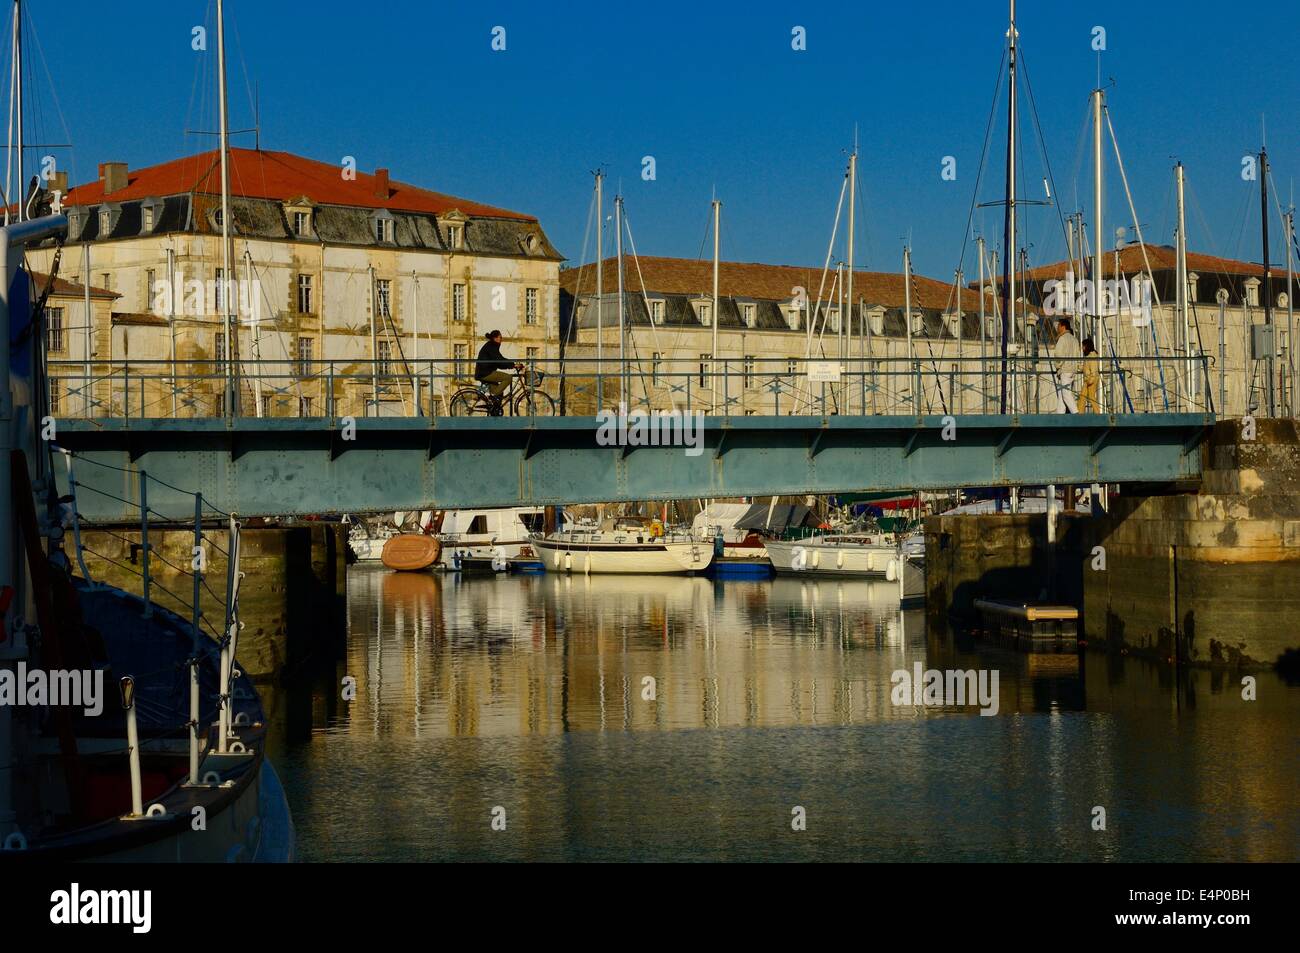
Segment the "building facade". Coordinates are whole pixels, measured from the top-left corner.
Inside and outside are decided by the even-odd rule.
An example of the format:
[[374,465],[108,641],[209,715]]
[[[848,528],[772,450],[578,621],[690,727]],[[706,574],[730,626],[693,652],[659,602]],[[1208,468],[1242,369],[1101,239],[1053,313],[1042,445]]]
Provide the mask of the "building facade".
[[[596,403],[611,407],[625,391],[632,402],[658,409],[698,409],[717,414],[857,413],[978,412],[984,408],[979,359],[991,356],[993,302],[987,296],[982,310],[978,291],[914,274],[909,283],[902,274],[854,271],[851,293],[847,273],[782,265],[720,262],[715,350],[712,261],[642,256],[625,264],[623,334],[619,324],[617,260],[605,260],[598,297],[595,264],[561,272],[562,332],[567,377],[575,380],[573,397],[579,404],[592,389],[600,392]],[[630,373],[619,380],[620,343]]]
[[[441,411],[449,392],[466,382],[486,330],[500,329],[524,355],[553,356],[559,340],[559,255],[535,217],[393,181],[384,168],[368,174],[286,153],[230,149],[231,235],[228,275],[222,244],[221,159],[216,150],[133,171],[121,163],[102,163],[98,181],[67,190],[61,202],[70,222],[61,272],[115,295],[107,329],[102,314],[92,314],[90,388],[109,413],[160,417],[224,414],[236,400],[240,414],[279,416],[364,415]],[[52,370],[75,395],[88,376],[56,361]],[[48,268],[55,250],[49,246],[30,252],[34,268]]]
[[[719,267],[715,353],[713,263],[707,260],[642,257],[625,262],[622,330],[620,334],[617,261],[604,261],[598,296],[595,264],[561,271],[562,342],[570,386],[567,396],[577,405],[614,407],[625,393],[630,404],[741,415],[797,412],[856,413],[975,413],[999,411],[1002,399],[1002,307],[997,279],[971,283],[956,293],[955,285],[913,274],[909,287],[902,274],[854,272],[851,308],[847,277],[842,271],[722,261]],[[1129,297],[1102,297],[1103,321],[1078,294],[1053,299],[1052,291],[1080,278],[1068,261],[1029,270],[1019,276],[1014,326],[1008,322],[1007,410],[1014,413],[1057,411],[1058,365],[1052,355],[1052,317],[1071,317],[1077,337],[1092,333],[1098,357],[1100,409],[1107,412],[1177,410],[1235,415],[1267,412],[1267,380],[1272,380],[1277,413],[1300,410],[1300,371],[1293,348],[1295,283],[1288,294],[1286,269],[1272,269],[1272,377],[1258,326],[1263,323],[1264,270],[1262,265],[1188,252],[1187,331],[1176,305],[1176,264],[1171,247],[1131,245],[1108,257],[1103,281],[1120,276]],[[1151,286],[1143,305],[1141,285]]]

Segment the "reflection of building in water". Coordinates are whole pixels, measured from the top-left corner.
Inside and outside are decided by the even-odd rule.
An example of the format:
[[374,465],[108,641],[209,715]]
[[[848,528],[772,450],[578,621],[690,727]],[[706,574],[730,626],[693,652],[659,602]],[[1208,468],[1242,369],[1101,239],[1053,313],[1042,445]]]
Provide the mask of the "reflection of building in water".
[[[457,577],[355,570],[350,579],[350,634],[346,672],[358,678],[358,698],[343,716],[347,727],[369,731],[494,736],[588,730],[754,726],[837,725],[923,717],[916,709],[890,703],[891,673],[926,658],[925,632],[918,613],[900,615],[893,584],[862,580],[780,578],[769,581],[716,583],[700,577],[529,576]],[[1004,705],[1016,707],[1015,688],[1003,687]]]

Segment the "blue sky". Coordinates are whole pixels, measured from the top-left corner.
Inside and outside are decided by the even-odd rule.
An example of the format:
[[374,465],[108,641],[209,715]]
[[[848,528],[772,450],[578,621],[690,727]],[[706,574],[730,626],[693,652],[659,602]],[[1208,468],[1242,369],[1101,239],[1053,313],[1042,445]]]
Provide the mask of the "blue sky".
[[[644,254],[709,256],[704,242],[712,189],[723,200],[723,254],[726,259],[821,265],[848,152],[858,125],[862,193],[857,258],[869,269],[899,270],[903,241],[911,241],[917,271],[950,280],[959,257],[1004,40],[1004,2],[856,3],[442,3],[228,0],[232,125],[252,125],[251,87],[260,88],[262,144],[332,162],[353,154],[364,171],[385,165],[397,179],[538,215],[559,250],[575,262],[581,257],[594,167],[607,168],[610,195],[622,187],[637,249]],[[1053,174],[1065,209],[1091,208],[1090,160],[1083,134],[1088,96],[1098,77],[1091,29],[1107,29],[1101,69],[1141,223],[1148,241],[1171,242],[1175,217],[1171,169],[1176,156],[1188,167],[1190,240],[1195,250],[1259,260],[1257,184],[1241,181],[1241,157],[1259,148],[1262,116],[1283,206],[1300,171],[1300,68],[1294,62],[1300,19],[1291,1],[1225,5],[1201,0],[1091,3],[1020,0],[1019,21],[1023,51]],[[215,129],[215,32],[206,54],[191,50],[191,27],[213,23],[215,4],[201,0],[137,0],[127,8],[33,0],[27,5],[42,49],[31,54],[33,139],[74,144],[59,154],[77,182],[93,176],[98,161],[125,160],[134,168],[212,146],[186,129]],[[1035,263],[1062,257],[1064,244],[1055,208],[1030,209],[1026,235]],[[1002,193],[1005,105],[1000,100],[980,202],[998,200]],[[1024,186],[1031,198],[1043,198],[1041,152],[1028,108],[1023,113]],[[1110,156],[1106,230],[1131,222]],[[1000,244],[1000,209],[976,212],[975,227]],[[942,157],[956,158],[957,181],[940,179]],[[807,51],[791,50],[791,29],[806,27]],[[656,157],[656,181],[640,178],[645,155]],[[491,50],[491,30],[506,29],[506,52]],[[1280,225],[1274,222],[1273,260],[1283,254]]]

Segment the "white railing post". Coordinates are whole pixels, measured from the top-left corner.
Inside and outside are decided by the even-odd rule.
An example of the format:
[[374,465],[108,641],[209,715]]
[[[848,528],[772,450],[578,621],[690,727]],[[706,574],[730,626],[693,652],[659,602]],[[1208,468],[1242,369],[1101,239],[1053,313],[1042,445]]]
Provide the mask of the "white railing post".
[[143,812],[141,770],[136,710],[134,704],[134,684],[132,676],[125,676],[120,679],[120,689],[123,708],[126,712],[127,742],[128,748],[131,794],[131,817],[141,817]]

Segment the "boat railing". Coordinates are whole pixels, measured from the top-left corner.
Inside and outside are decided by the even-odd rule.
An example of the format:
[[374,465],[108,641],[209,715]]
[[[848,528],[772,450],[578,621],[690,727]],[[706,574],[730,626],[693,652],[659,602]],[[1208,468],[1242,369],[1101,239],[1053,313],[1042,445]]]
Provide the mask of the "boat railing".
[[[239,635],[244,625],[240,618],[239,597],[245,573],[241,568],[242,525],[236,514],[220,510],[198,492],[186,491],[139,468],[120,467],[59,448],[66,467],[65,522],[71,527],[76,563],[89,590],[99,589],[86,561],[87,554],[140,580],[143,621],[152,619],[158,606],[157,594],[165,596],[173,613],[190,621],[191,650],[184,664],[189,670],[189,719],[182,727],[188,731],[188,786],[207,786],[199,774],[202,740],[208,733],[201,722],[200,666],[206,637],[216,642],[219,653],[217,695],[218,714],[216,752],[225,755],[246,753],[233,730],[232,703],[234,682],[241,676],[236,663]],[[78,492],[97,493],[136,508],[139,514],[139,543],[133,541],[119,524],[90,524],[78,510]],[[161,523],[173,529],[183,527],[192,533],[189,559],[170,557],[153,540],[151,531]],[[77,466],[94,466],[121,472],[124,497],[101,488],[77,480]],[[127,544],[134,566],[88,546],[84,533],[91,529]],[[212,550],[226,558],[224,591],[216,591],[209,563]],[[127,738],[133,789],[139,789],[139,740]],[[164,567],[178,578],[190,578],[188,597],[163,583]],[[204,595],[221,607],[220,620],[214,619],[203,608]],[[123,703],[126,708],[133,688],[123,681]],[[133,706],[128,709],[128,725],[133,721]],[[225,545],[218,539],[217,527],[223,532]],[[139,678],[141,673],[128,673],[127,678]],[[133,817],[140,806],[133,802]]]

